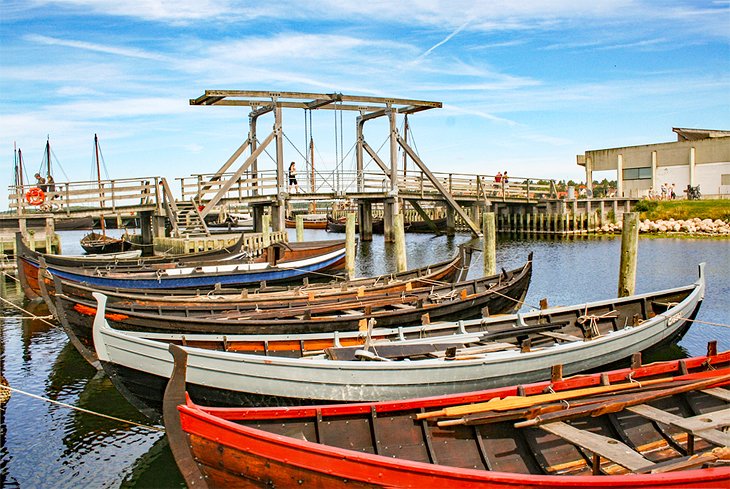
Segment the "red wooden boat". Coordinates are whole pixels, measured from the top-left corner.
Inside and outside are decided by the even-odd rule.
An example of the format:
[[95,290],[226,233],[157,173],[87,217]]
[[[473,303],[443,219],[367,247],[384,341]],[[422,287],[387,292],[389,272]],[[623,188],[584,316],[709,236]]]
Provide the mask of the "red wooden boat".
[[165,394],[164,419],[174,457],[189,487],[414,487],[418,488],[475,487],[505,488],[626,487],[677,488],[730,487],[730,435],[724,430],[730,423],[730,352],[562,379],[555,368],[553,381],[456,395],[389,402],[285,408],[222,408],[197,406],[184,396],[186,352],[172,345],[176,366]]

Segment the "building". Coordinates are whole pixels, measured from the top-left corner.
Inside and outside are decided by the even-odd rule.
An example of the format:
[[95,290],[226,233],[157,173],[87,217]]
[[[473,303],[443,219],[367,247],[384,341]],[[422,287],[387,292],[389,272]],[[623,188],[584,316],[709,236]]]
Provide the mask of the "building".
[[615,170],[617,175],[617,197],[648,197],[651,189],[658,195],[662,184],[674,184],[678,199],[687,195],[683,191],[689,186],[699,186],[703,197],[730,197],[730,131],[681,128],[672,128],[677,135],[677,141],[616,148],[586,151],[584,155],[577,155],[577,165],[584,166],[588,185],[592,184],[594,171]]

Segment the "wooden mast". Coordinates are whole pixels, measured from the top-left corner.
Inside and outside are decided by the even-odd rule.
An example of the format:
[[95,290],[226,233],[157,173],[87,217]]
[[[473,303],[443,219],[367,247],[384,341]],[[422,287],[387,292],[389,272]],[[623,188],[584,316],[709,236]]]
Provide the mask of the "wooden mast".
[[[97,179],[99,191],[100,201],[100,208],[104,208],[104,202],[103,202],[100,172],[100,163],[99,152],[98,137],[95,132],[94,141],[95,158],[97,173]],[[100,223],[102,231],[102,235],[106,237],[105,230],[105,219],[103,214],[100,214]]]

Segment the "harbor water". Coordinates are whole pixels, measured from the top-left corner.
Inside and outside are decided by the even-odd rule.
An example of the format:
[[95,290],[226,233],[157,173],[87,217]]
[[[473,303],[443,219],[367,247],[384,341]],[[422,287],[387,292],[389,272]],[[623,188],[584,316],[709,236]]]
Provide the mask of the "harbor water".
[[[19,285],[11,279],[0,280],[1,297],[26,310],[22,312],[3,301],[0,316],[0,370],[11,386],[36,397],[15,391],[8,402],[0,407],[0,488],[60,488],[83,487],[106,488],[162,488],[185,487],[160,426],[153,426],[118,394],[108,378],[87,364],[69,343],[63,331],[50,320],[45,306],[24,301]],[[707,293],[696,322],[678,343],[652,352],[644,357],[645,362],[705,354],[707,341],[717,340],[720,351],[730,348],[730,327],[730,305],[730,243],[726,240],[675,238],[641,238],[639,245],[636,291],[640,293],[689,284],[698,278],[698,263],[706,261]],[[533,239],[501,236],[497,245],[497,267],[514,268],[524,263],[529,252],[535,252],[533,277],[523,310],[535,307],[546,297],[551,305],[566,305],[616,297],[619,263],[620,238]],[[470,240],[470,235],[460,234],[454,237],[409,234],[406,238],[409,269],[449,258],[455,253],[458,245]],[[375,236],[371,243],[359,243],[356,264],[358,276],[388,273],[395,269],[395,259],[390,246],[383,243],[382,236]],[[64,254],[81,254],[79,241],[84,231],[61,232]],[[476,277],[482,274],[481,253],[474,253],[469,277]],[[305,239],[330,239],[334,237],[323,231],[305,230]]]

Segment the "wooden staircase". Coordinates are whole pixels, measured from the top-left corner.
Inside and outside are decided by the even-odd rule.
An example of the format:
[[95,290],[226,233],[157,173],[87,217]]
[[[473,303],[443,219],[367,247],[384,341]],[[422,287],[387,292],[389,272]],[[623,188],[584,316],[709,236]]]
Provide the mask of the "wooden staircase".
[[198,209],[197,203],[193,200],[189,201],[183,201],[177,202],[177,211],[175,214],[175,227],[180,237],[195,237],[210,236],[210,233]]

